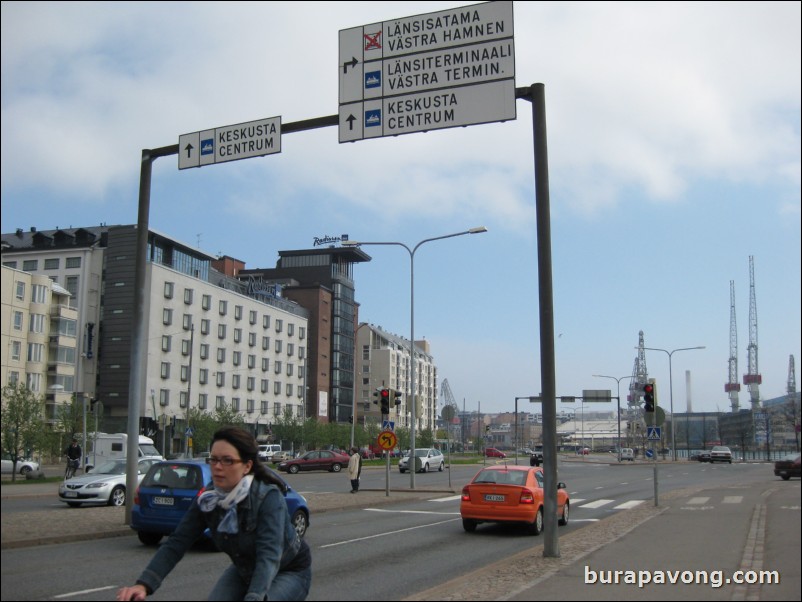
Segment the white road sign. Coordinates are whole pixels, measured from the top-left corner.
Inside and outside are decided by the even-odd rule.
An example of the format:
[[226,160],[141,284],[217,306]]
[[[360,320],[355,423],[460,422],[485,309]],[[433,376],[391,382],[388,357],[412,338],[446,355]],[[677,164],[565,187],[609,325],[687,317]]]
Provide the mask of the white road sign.
[[515,119],[515,75],[512,1],[500,1],[473,5],[348,29],[340,31],[339,62],[340,142],[452,127]]
[[179,169],[184,169],[272,154],[281,152],[281,117],[273,117],[245,123],[221,127],[179,136]]

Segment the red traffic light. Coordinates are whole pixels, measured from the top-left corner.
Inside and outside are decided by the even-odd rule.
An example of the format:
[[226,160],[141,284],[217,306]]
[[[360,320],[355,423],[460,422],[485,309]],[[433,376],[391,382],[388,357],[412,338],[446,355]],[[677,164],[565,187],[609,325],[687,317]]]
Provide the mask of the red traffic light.
[[643,392],[647,394],[649,394],[653,393],[653,385],[648,383],[643,385]]
[[389,389],[382,389],[381,392],[381,398],[384,400],[389,400],[389,397],[390,393]]

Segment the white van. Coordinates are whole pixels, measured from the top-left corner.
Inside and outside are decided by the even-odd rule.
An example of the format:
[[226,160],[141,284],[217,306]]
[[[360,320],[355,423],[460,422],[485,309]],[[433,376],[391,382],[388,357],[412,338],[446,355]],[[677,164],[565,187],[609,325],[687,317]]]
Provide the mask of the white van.
[[269,461],[272,457],[274,453],[283,451],[281,445],[277,444],[263,444],[258,446],[258,455],[261,460],[265,461]]
[[[87,443],[91,445],[91,450],[85,451],[87,471],[109,460],[127,457],[127,441],[128,435],[124,433],[109,434],[105,433],[97,433],[88,439]],[[143,435],[139,435],[138,449],[140,458],[151,458],[163,459],[152,439]]]
[[626,460],[630,461],[634,461],[634,452],[632,448],[622,448],[620,452],[620,461],[624,461]]

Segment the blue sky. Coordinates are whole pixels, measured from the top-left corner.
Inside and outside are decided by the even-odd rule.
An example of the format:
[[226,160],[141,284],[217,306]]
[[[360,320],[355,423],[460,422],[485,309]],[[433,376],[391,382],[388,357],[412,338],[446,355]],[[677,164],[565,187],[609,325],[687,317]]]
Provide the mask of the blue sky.
[[[677,412],[686,409],[685,371],[690,369],[693,410],[727,410],[731,280],[735,280],[739,374],[746,374],[749,337],[749,255],[754,256],[762,399],[786,393],[789,355],[800,358],[800,3],[614,3],[530,2],[514,4],[516,86],[544,83],[546,91],[558,395],[580,395],[583,389],[615,388],[615,382],[591,375],[630,376],[641,329],[647,346],[670,350],[704,345],[707,349],[673,355],[674,405]],[[281,154],[179,171],[175,156],[156,161],[153,172],[150,226],[207,252],[237,257],[251,267],[273,267],[279,250],[311,248],[314,237],[348,235],[354,240],[416,242],[482,225],[488,233],[428,243],[415,254],[415,335],[429,340],[441,381],[446,378],[460,405],[485,412],[512,410],[515,398],[540,392],[539,332],[531,105],[517,100],[517,120],[341,145],[334,127],[283,136]],[[451,2],[313,3],[2,3],[2,230],[136,223],[140,151],[175,144],[181,134],[278,115],[284,124],[338,113],[338,30],[465,5]],[[364,247],[374,260],[354,268],[361,319],[409,337],[409,255],[399,247]],[[667,354],[647,351],[648,374],[657,379],[660,403],[669,406]]]

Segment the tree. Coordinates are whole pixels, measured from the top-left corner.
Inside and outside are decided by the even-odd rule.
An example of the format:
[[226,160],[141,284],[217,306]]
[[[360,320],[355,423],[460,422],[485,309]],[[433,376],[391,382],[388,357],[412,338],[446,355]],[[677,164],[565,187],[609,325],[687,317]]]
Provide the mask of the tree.
[[13,464],[12,471],[12,480],[16,480],[17,471],[16,467],[19,459],[23,458],[39,447],[44,429],[44,398],[33,393],[23,384],[19,383],[15,386],[5,386],[2,391],[2,402],[0,420],[3,452],[8,454]]

